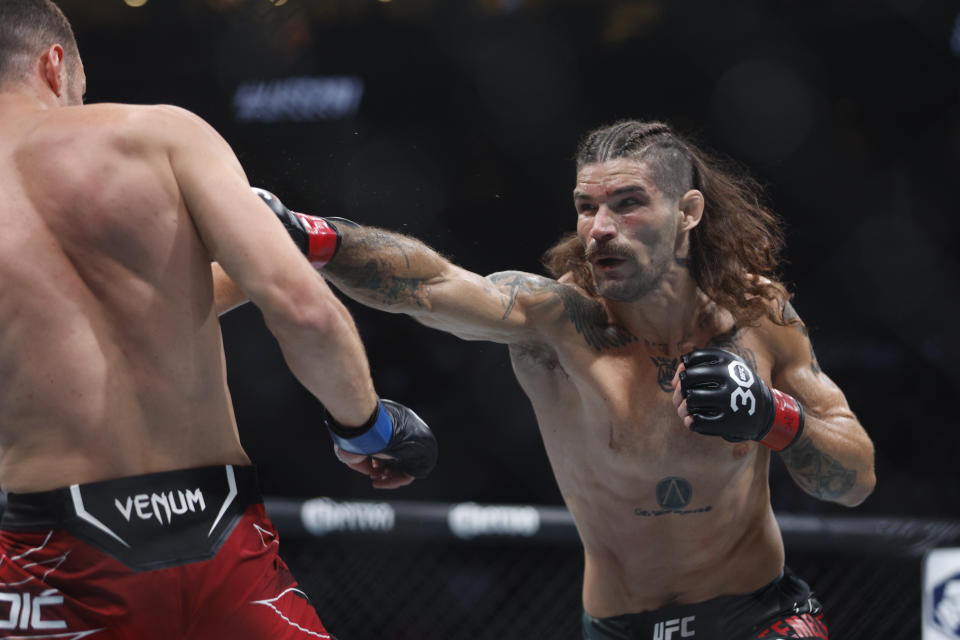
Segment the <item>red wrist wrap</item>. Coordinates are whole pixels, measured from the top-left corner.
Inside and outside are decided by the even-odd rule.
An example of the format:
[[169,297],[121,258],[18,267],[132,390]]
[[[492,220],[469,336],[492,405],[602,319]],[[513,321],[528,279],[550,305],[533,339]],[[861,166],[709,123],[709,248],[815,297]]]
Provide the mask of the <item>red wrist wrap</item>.
[[334,256],[340,244],[340,235],[335,228],[322,218],[294,212],[307,232],[309,240],[309,251],[307,256],[312,265],[316,268],[320,268],[327,264]]
[[776,451],[782,451],[795,442],[802,434],[804,423],[804,416],[802,407],[798,401],[793,397],[776,389],[771,389],[775,404],[775,413],[773,423],[769,431],[759,442]]

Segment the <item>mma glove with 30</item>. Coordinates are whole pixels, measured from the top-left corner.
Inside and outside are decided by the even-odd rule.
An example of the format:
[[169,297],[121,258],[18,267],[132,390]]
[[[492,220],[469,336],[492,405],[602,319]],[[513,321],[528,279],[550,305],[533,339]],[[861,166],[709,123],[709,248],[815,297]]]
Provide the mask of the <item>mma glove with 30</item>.
[[693,419],[690,430],[706,435],[720,436],[731,442],[753,440],[781,452],[796,442],[802,433],[804,425],[804,412],[799,402],[792,396],[775,389],[770,389],[740,356],[718,348],[705,348],[683,355],[684,370],[679,375],[682,396],[686,399],[688,413]]

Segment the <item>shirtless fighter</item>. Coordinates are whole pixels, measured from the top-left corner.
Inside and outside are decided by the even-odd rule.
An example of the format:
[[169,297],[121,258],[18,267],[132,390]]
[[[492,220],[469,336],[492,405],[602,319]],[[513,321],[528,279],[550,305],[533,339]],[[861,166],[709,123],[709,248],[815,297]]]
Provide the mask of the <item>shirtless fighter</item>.
[[[0,637],[95,639],[330,638],[277,552],[277,533],[264,512],[252,466],[240,443],[228,389],[217,311],[228,306],[222,294],[215,300],[211,258],[220,262],[213,275],[257,304],[297,378],[325,405],[336,444],[354,453],[353,466],[372,475],[376,487],[396,487],[430,471],[437,451],[429,429],[407,408],[376,397],[362,343],[351,318],[250,187],[230,147],[200,117],[167,106],[82,105],[85,77],[70,24],[50,0],[0,0],[0,320],[0,486],[9,496],[0,526]],[[395,459],[386,466],[365,456],[377,452]]]
[[[720,640],[828,637],[820,606],[807,585],[784,567],[784,546],[770,503],[768,479],[772,451],[780,455],[799,487],[818,498],[854,507],[870,495],[875,483],[872,443],[837,387],[819,367],[804,326],[789,303],[789,294],[774,278],[783,241],[778,220],[760,205],[754,183],[727,169],[662,123],[626,121],[592,131],[579,147],[574,195],[578,231],[546,253],[545,262],[557,280],[519,272],[499,272],[485,278],[455,266],[416,240],[383,230],[331,223],[343,238],[324,274],[351,297],[376,308],[409,314],[423,323],[469,339],[508,343],[515,373],[533,405],[557,481],[585,546],[583,635],[587,638],[698,638]],[[294,216],[284,222],[308,252],[335,233],[330,226],[310,216]]]

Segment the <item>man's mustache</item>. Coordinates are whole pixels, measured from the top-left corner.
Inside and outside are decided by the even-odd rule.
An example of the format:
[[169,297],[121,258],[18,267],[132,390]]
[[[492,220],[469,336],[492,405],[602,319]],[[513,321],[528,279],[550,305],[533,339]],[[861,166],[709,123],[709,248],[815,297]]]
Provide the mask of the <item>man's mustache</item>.
[[593,243],[587,246],[585,250],[585,260],[590,261],[598,255],[602,254],[611,257],[632,258],[634,254],[629,248],[619,245],[607,242],[602,244],[598,243]]

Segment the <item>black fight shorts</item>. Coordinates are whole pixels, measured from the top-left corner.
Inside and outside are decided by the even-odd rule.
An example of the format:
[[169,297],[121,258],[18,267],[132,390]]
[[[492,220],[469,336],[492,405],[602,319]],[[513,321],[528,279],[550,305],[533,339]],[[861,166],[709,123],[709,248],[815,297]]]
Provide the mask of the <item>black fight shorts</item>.
[[749,594],[718,597],[704,602],[687,605],[672,605],[656,610],[605,618],[595,618],[584,612],[582,629],[585,640],[763,640],[828,640],[827,626],[823,619],[822,608],[807,584],[786,568],[784,573],[770,584]]

